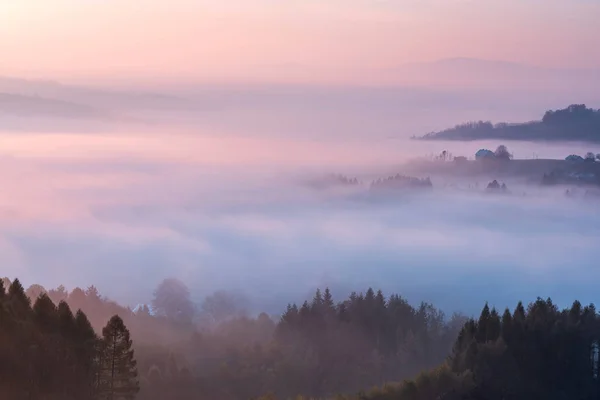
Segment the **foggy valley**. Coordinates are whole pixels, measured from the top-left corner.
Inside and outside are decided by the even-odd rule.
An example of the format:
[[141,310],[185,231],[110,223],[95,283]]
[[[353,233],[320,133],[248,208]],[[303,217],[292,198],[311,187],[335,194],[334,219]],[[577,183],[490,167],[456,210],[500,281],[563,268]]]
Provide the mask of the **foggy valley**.
[[[494,108],[471,99],[458,106],[448,97],[425,93],[422,103],[432,102],[432,109],[419,103],[379,106],[388,97],[376,91],[372,98],[361,89],[350,98],[341,90],[323,98],[315,89],[261,93],[239,89],[233,95],[207,94],[207,105],[177,106],[171,103],[150,106],[135,102],[95,114],[63,113],[22,102],[20,115],[7,116],[0,140],[1,221],[0,258],[6,289],[17,276],[32,299],[47,290],[53,301],[67,300],[73,310],[82,308],[98,332],[113,312],[123,317],[135,340],[141,377],[141,398],[180,398],[201,389],[209,398],[238,399],[274,391],[280,395],[348,393],[377,383],[405,378],[442,361],[466,316],[476,316],[485,302],[499,310],[544,294],[561,307],[569,306],[575,296],[585,304],[595,301],[595,260],[600,256],[597,197],[590,197],[598,183],[575,182],[543,185],[543,177],[555,170],[579,168],[563,159],[568,155],[599,151],[592,143],[493,141],[411,141],[411,132],[423,132],[469,113],[523,113],[519,106]],[[331,290],[335,303],[373,287],[387,296],[398,293],[402,300],[447,325],[430,354],[397,359],[378,376],[357,377],[337,364],[328,374],[307,363],[312,374],[288,372],[275,383],[259,373],[253,386],[240,382],[218,389],[224,377],[213,360],[231,360],[228,352],[255,344],[296,342],[279,320],[287,305],[313,299],[316,288]],[[152,308],[160,282],[172,282],[171,304],[189,293],[189,321],[170,321],[175,316]],[[158,374],[173,374],[173,368],[191,371],[201,379],[193,389],[158,385]],[[508,145],[512,160],[475,160],[476,151]],[[365,349],[350,353],[360,359],[369,348],[369,340],[359,335],[343,339]],[[486,189],[493,180],[506,184],[508,193],[493,193]],[[337,383],[315,383],[315,379],[340,375],[347,376]],[[347,354],[343,346],[331,354]]]
[[276,4],[270,0],[252,0],[245,4],[152,0],[145,5],[57,1],[53,7],[25,0],[0,6],[0,124],[0,400],[460,400],[599,399],[600,389],[600,315],[596,312],[600,227],[600,58],[593,50],[600,6],[592,1],[568,7],[551,0],[547,4],[451,2],[348,2]]

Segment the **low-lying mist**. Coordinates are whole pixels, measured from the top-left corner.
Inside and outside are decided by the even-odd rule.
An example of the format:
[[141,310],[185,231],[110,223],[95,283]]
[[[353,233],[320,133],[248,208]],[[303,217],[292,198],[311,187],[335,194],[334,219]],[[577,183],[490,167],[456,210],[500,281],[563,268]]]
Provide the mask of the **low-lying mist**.
[[[157,284],[169,276],[184,280],[197,302],[217,290],[234,291],[244,298],[247,311],[281,312],[280,305],[312,296],[315,288],[329,286],[338,298],[369,286],[401,294],[413,302],[428,301],[447,311],[477,312],[483,300],[502,308],[539,295],[550,296],[561,305],[568,305],[576,292],[581,302],[594,301],[600,224],[597,204],[565,198],[563,189],[549,190],[508,182],[513,196],[496,196],[483,193],[488,182],[478,178],[461,182],[464,187],[478,185],[482,190],[458,191],[440,177],[432,176],[432,191],[374,195],[369,189],[370,181],[403,172],[403,161],[445,149],[471,157],[475,150],[492,144],[426,143],[395,139],[312,140],[208,135],[197,132],[151,132],[146,133],[34,135],[5,134],[0,138],[3,148],[0,172],[0,261],[3,275],[21,278],[26,286],[37,282],[49,288],[62,284],[69,288],[94,284],[102,294],[126,304],[148,303]],[[586,146],[510,144],[516,157],[567,155]],[[339,187],[310,184],[331,172],[357,178],[362,184]]]

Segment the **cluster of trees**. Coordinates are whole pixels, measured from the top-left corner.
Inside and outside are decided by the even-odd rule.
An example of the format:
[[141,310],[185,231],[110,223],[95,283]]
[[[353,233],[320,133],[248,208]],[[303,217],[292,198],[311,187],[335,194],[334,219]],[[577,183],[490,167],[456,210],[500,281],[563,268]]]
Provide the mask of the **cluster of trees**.
[[85,313],[79,310],[74,315],[66,301],[59,301],[57,306],[46,293],[40,293],[33,304],[19,281],[16,279],[5,289],[4,280],[0,282],[0,393],[2,398],[11,399],[70,400],[120,400],[133,399],[138,391],[137,368],[129,332],[119,315],[111,317],[103,329],[100,337],[96,334]]
[[348,299],[336,305],[333,301],[330,292],[326,289],[323,294],[318,290],[311,303],[305,302],[302,306],[290,305],[282,316],[275,332],[275,340],[291,354],[303,354],[304,362],[310,363],[308,379],[297,388],[294,392],[314,396],[358,389],[413,375],[427,366],[435,365],[447,353],[464,318],[458,314],[446,321],[444,313],[430,304],[422,303],[416,309],[396,294],[386,299],[381,291],[375,292],[371,289],[362,294],[352,293]]
[[268,392],[285,399],[301,394],[320,398],[340,393],[353,393],[360,389],[415,375],[422,369],[433,367],[444,360],[466,318],[456,314],[447,319],[441,311],[430,304],[423,303],[415,308],[397,294],[387,298],[381,293],[370,289],[364,293],[354,293],[343,301],[335,303],[329,290],[317,291],[313,299],[300,305],[290,304],[277,322],[264,313],[255,318],[239,316],[228,319],[210,329],[194,333],[189,340],[165,350],[142,369],[142,391],[139,398],[148,399],[176,398],[181,399],[251,399]]
[[500,145],[493,151],[486,149],[481,149],[477,151],[476,155],[476,159],[484,159],[507,160],[511,160],[514,156],[510,153],[505,145]]
[[600,161],[600,153],[596,154],[592,152],[587,152],[584,157],[580,156],[581,155],[572,154],[564,158],[568,161],[573,161],[577,162],[581,161],[586,162],[596,162],[596,160]]
[[585,104],[572,104],[565,108],[557,110],[548,110],[542,118],[542,123],[546,125],[559,127],[558,126],[572,127],[575,125],[583,126],[588,125],[592,128],[597,128],[600,124],[600,111],[592,108],[587,108]]
[[352,178],[349,178],[345,176],[340,174],[335,174],[337,175],[332,175],[331,178],[337,182],[337,183],[345,185],[357,185],[360,183],[356,177]]
[[[378,178],[370,183],[370,190],[393,190],[411,188],[432,188],[433,186],[429,177],[425,178],[418,178],[399,174],[383,178]],[[352,178],[339,174],[332,174],[327,176],[327,178],[317,181],[311,183],[312,186],[319,188],[334,186],[355,186],[363,184],[356,177]],[[444,150],[440,156],[436,157],[437,160],[452,160],[452,155]]]
[[597,399],[600,395],[599,356],[600,330],[600,318],[593,305],[583,306],[576,300],[570,308],[561,310],[549,299],[538,299],[526,308],[520,302],[512,312],[507,309],[501,314],[485,305],[478,320],[472,319],[465,324],[458,337],[451,355],[445,363],[436,369],[419,375],[416,379],[378,389],[369,394],[347,399],[381,400],[428,399],[487,399],[492,400],[513,399],[517,400],[542,399]]
[[432,188],[433,186],[431,181],[429,177],[425,178],[419,178],[396,174],[396,175],[378,179],[372,182],[370,186],[371,190],[393,190],[411,188]]
[[505,145],[499,145],[496,149],[494,153],[494,155],[496,159],[505,160],[509,160],[513,158],[513,155],[510,153]]
[[477,140],[492,139],[515,140],[557,140],[600,141],[600,111],[592,108],[587,108],[585,104],[573,104],[563,109],[547,111],[540,121],[536,121],[524,123],[502,123],[494,124],[482,121],[465,123],[442,131],[429,133],[419,138],[425,140]]
[[505,193],[508,191],[507,187],[505,183],[500,184],[497,180],[494,179],[494,180],[489,183],[486,188],[487,191],[496,193],[500,192]]

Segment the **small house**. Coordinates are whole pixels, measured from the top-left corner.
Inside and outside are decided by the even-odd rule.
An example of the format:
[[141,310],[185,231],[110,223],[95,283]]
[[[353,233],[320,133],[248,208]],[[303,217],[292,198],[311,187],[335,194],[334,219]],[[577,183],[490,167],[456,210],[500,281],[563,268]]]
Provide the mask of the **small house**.
[[475,155],[476,160],[492,159],[495,158],[495,155],[493,151],[486,149],[479,149]]

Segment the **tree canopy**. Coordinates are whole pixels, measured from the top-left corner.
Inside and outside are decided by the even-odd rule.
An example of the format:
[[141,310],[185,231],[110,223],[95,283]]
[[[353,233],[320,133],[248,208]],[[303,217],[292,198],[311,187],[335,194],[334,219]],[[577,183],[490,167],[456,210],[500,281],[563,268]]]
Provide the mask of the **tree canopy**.
[[177,279],[170,278],[162,281],[154,292],[154,297],[152,301],[152,309],[155,314],[166,317],[170,319],[187,323],[193,318],[194,310],[194,306],[190,298],[189,290],[185,284]]

